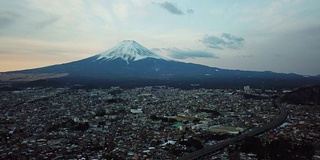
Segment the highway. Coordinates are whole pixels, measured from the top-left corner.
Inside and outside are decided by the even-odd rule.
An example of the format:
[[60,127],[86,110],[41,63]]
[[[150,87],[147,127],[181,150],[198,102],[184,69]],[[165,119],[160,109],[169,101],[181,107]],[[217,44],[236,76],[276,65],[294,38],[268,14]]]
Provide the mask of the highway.
[[177,159],[180,160],[190,160],[203,159],[206,157],[211,155],[218,150],[223,148],[229,145],[240,141],[252,136],[260,134],[267,131],[271,129],[273,129],[281,125],[286,120],[288,113],[282,106],[281,108],[279,103],[277,103],[280,108],[280,113],[278,117],[269,123],[264,126],[257,128],[247,132],[240,135],[223,141],[219,143],[215,144],[211,146],[206,147],[202,149],[181,157]]

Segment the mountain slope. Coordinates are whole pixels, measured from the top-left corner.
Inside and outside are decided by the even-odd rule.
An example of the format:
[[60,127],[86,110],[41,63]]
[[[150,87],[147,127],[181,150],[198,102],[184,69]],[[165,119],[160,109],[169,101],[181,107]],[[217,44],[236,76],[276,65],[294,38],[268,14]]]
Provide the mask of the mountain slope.
[[296,89],[288,93],[286,93],[282,98],[281,96],[281,101],[284,102],[294,104],[305,104],[317,106],[319,104],[320,100],[320,85],[317,85],[313,86],[307,86],[299,88]]
[[129,40],[125,40],[115,47],[109,50],[85,59],[68,63],[33,69],[10,72],[8,73],[41,74],[47,73],[54,74],[64,74],[68,76],[59,79],[64,80],[70,83],[86,80],[86,83],[94,83],[98,81],[102,83],[106,83],[112,81],[116,83],[123,83],[136,81],[138,83],[149,81],[162,81],[178,83],[194,83],[211,84],[215,86],[220,85],[232,86],[255,85],[260,87],[263,86],[267,86],[271,87],[280,84],[286,86],[291,86],[295,87],[301,85],[316,83],[319,79],[312,77],[307,78],[296,74],[285,74],[269,72],[242,71],[240,70],[228,70],[196,64],[180,62],[166,59],[163,58],[150,51],[135,41]]
[[131,40],[125,40],[123,41],[115,47],[111,49],[99,54],[97,60],[103,59],[106,60],[114,60],[118,58],[120,58],[124,60],[128,63],[131,61],[135,61],[147,58],[150,58],[161,59],[161,57],[155,54],[135,41]]

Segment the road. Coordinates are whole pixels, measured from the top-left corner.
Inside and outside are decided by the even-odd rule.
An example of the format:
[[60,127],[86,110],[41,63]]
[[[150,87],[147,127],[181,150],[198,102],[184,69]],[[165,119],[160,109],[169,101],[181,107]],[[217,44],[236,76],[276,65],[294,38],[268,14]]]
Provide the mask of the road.
[[229,145],[245,139],[246,138],[256,135],[260,134],[267,131],[271,129],[273,129],[281,125],[286,120],[288,113],[283,107],[280,107],[279,101],[278,103],[277,103],[280,109],[280,113],[278,117],[269,123],[264,126],[257,128],[242,134],[233,138],[228,139],[216,144],[202,149],[181,157],[177,159],[180,160],[189,160],[202,159],[205,157],[210,156],[210,155],[218,150],[223,148]]

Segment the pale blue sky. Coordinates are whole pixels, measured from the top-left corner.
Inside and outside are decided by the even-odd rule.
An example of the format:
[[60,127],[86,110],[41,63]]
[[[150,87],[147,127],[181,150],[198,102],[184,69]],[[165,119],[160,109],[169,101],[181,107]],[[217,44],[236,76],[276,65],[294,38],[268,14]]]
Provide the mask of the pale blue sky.
[[320,74],[320,0],[265,0],[261,1],[251,0],[240,1],[236,0],[203,0],[199,1],[187,0],[90,0],[0,0],[0,71],[4,71],[38,67],[82,59],[97,54],[114,46],[125,39],[132,39],[160,55],[180,61],[197,63],[221,68],[234,69],[296,73],[306,75],[315,75]]

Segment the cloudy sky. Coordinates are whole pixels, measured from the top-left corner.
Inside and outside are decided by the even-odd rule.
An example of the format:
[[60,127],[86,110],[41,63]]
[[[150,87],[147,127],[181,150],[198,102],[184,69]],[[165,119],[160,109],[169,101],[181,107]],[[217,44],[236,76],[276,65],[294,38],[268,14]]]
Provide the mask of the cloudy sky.
[[265,0],[261,1],[251,0],[240,1],[236,0],[203,0],[199,1],[185,0],[75,0],[0,0],[0,71],[5,71],[39,67],[60,63],[64,63],[89,57],[111,48],[123,40],[130,39],[134,40],[156,53],[166,57],[181,61],[197,63],[221,68],[263,71],[267,70],[276,72],[295,73],[306,75],[315,75],[320,74],[320,0]]

